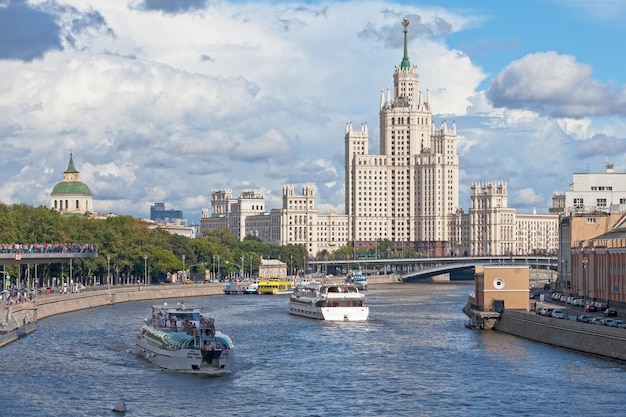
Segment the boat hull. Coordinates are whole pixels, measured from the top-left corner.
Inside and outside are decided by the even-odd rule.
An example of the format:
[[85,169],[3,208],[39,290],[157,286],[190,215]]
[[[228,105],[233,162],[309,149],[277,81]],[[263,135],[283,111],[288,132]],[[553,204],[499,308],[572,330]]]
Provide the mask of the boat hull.
[[199,349],[189,349],[167,350],[161,349],[151,344],[149,340],[142,336],[138,336],[136,344],[136,353],[143,358],[161,368],[172,371],[200,374],[214,375],[230,373],[232,369],[233,357],[231,349],[208,351],[203,351]]
[[290,301],[289,304],[289,310],[290,314],[321,320],[334,321],[364,321],[368,320],[369,314],[369,307],[365,306],[357,307],[320,307],[298,303]]

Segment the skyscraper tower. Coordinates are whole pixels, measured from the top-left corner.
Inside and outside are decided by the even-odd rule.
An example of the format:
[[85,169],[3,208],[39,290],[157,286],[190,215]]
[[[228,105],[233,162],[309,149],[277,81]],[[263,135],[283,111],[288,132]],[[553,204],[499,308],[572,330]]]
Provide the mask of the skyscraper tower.
[[346,128],[345,136],[346,180],[345,207],[349,218],[351,242],[356,247],[374,247],[380,239],[388,239],[394,242],[395,248],[411,248],[424,254],[444,255],[449,253],[450,222],[458,207],[458,158],[456,146],[456,127],[454,123],[449,129],[444,121],[438,130],[433,126],[429,92],[424,100],[418,88],[418,74],[416,66],[411,66],[408,56],[407,28],[410,22],[405,18],[402,23],[404,35],[404,54],[400,65],[394,68],[393,97],[390,89],[381,91],[380,108],[380,155],[368,155],[368,130],[366,124],[355,130],[349,122]]

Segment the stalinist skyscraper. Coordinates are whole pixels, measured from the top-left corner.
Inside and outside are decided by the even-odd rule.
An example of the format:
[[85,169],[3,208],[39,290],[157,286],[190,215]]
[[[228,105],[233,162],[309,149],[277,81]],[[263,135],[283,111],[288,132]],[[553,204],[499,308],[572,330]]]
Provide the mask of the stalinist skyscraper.
[[456,128],[454,122],[449,128],[444,121],[437,129],[433,124],[430,97],[427,91],[424,99],[418,87],[418,68],[410,64],[407,49],[407,28],[410,22],[406,19],[402,22],[404,35],[404,55],[400,65],[394,68],[393,83],[393,92],[382,90],[380,102],[380,155],[368,154],[368,129],[366,123],[355,129],[349,122],[345,134],[345,206],[349,221],[349,242],[357,247],[374,247],[379,240],[388,239],[393,242],[396,249],[411,247],[421,253],[435,255],[446,255],[455,249],[450,245],[450,229],[453,218],[458,208],[458,164]]

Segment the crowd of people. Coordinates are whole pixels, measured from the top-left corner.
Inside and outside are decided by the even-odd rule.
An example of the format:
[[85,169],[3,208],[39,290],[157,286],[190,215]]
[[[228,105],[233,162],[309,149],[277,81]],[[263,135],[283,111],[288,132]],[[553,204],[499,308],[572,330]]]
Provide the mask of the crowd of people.
[[69,243],[59,244],[38,243],[34,244],[0,244],[0,253],[10,254],[19,253],[97,253],[97,244],[85,244]]

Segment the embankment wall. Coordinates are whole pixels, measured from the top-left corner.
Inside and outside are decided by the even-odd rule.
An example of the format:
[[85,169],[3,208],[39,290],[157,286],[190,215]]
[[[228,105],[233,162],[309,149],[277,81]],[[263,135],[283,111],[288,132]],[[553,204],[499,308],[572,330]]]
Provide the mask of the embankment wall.
[[600,356],[622,360],[626,360],[626,329],[615,328],[537,315],[531,312],[512,310],[505,309],[495,327],[496,330],[535,341]]
[[[37,319],[42,319],[51,316],[84,309],[127,302],[171,298],[184,298],[223,294],[224,284],[190,284],[188,285],[161,285],[121,288],[86,291],[76,294],[67,294],[51,296],[41,296],[36,299],[37,309]],[[17,320],[16,310],[12,311]]]

